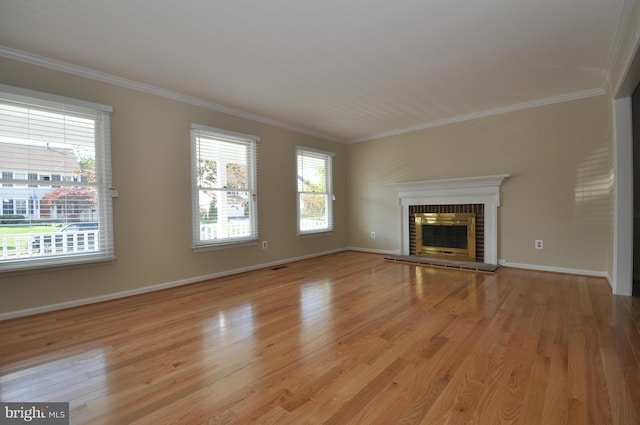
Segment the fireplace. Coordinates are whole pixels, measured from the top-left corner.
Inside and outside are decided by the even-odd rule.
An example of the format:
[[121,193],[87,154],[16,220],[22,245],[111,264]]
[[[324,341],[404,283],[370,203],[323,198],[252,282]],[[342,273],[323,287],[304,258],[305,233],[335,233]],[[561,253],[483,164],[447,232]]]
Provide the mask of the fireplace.
[[475,243],[470,243],[469,248],[475,250],[475,260],[458,258],[454,258],[447,256],[448,259],[456,259],[462,261],[467,261],[486,262],[485,253],[485,204],[445,204],[443,205],[410,205],[407,210],[408,216],[407,221],[408,225],[409,255],[422,255],[427,256],[425,252],[421,254],[417,248],[416,240],[418,235],[416,218],[424,214],[437,214],[446,217],[446,214],[454,214],[463,217],[474,216],[474,225]]
[[509,178],[508,174],[499,175],[438,180],[407,182],[395,184],[398,195],[400,211],[400,229],[399,238],[401,255],[417,255],[415,241],[416,232],[415,223],[415,214],[426,213],[475,213],[476,217],[475,227],[476,237],[476,262],[482,262],[490,264],[498,264],[498,208],[500,204],[500,187],[504,179]]
[[416,236],[415,241],[415,251],[417,256],[476,262],[476,237],[475,226],[476,218],[474,213],[417,213],[415,217]]

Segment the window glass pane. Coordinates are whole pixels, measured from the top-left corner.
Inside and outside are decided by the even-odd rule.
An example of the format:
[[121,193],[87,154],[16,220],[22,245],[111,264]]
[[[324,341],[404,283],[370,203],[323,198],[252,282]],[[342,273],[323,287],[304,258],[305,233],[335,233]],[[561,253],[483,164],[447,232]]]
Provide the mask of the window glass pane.
[[327,196],[323,194],[316,194],[302,193],[300,196],[300,230],[305,231],[320,229],[326,229],[328,224],[327,221]]
[[326,192],[326,171],[327,159],[325,158],[306,155],[300,155],[298,163],[298,179],[299,191],[314,192]]
[[[226,164],[227,187],[241,189],[248,189],[247,172],[247,164],[238,162],[230,162]],[[245,155],[246,158],[246,152]]]

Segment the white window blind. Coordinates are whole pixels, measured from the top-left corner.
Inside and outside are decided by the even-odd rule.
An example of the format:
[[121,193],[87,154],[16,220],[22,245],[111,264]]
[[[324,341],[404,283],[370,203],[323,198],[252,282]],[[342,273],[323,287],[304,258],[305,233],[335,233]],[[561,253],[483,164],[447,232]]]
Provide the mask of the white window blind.
[[114,258],[111,182],[110,137],[110,107],[92,103],[4,85],[0,85],[0,170],[2,174],[0,189],[2,208],[0,212],[0,271],[5,271],[110,260]]
[[257,164],[257,147],[258,137],[192,124],[191,129],[192,169],[192,189],[193,243],[194,249],[256,241],[258,237],[256,168]]
[[321,151],[303,147],[297,147],[297,215],[298,235],[333,231],[332,206],[333,199],[332,184],[332,163],[333,153]]

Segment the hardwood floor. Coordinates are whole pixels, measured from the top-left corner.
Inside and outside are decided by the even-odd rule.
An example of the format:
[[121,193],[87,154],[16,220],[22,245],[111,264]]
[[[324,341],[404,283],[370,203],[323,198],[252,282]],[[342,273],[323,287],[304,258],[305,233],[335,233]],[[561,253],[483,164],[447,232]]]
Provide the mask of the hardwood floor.
[[35,316],[0,322],[0,397],[2,401],[70,401],[71,423],[112,424],[460,424],[640,424],[640,298],[613,296],[605,279],[502,268],[493,274],[388,263],[376,254],[348,252],[293,263],[279,270],[266,269],[134,297]]

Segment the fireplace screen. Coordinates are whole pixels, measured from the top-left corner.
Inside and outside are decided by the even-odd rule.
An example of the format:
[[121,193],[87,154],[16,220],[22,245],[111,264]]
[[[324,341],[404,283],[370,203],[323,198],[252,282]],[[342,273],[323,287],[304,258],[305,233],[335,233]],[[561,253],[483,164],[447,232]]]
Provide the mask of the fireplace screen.
[[475,213],[416,213],[415,217],[416,231],[416,255],[466,261],[476,261]]

